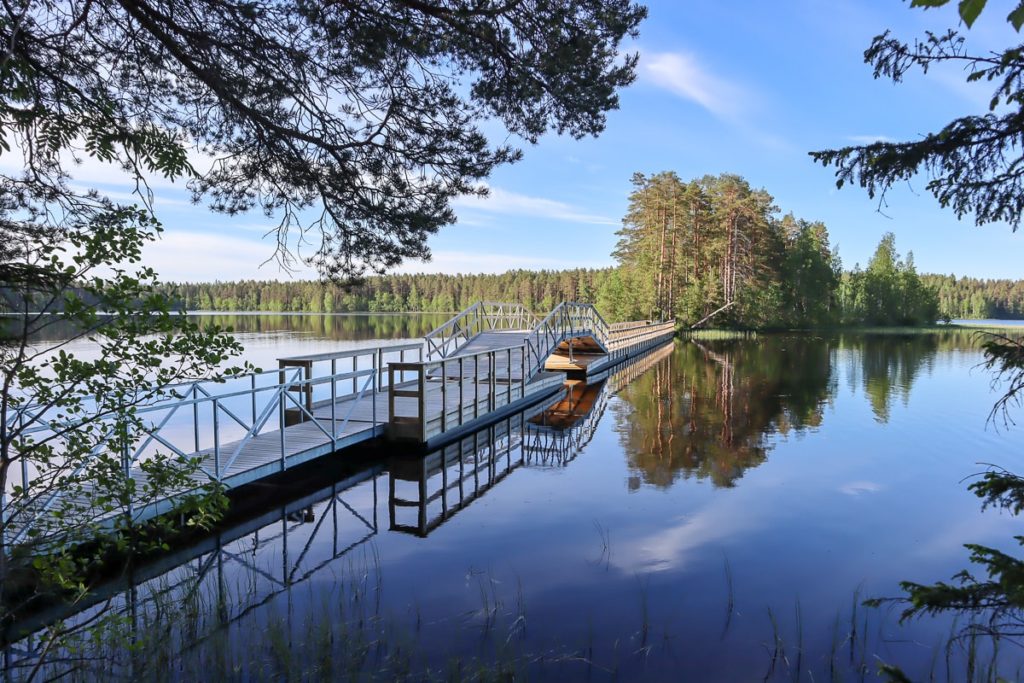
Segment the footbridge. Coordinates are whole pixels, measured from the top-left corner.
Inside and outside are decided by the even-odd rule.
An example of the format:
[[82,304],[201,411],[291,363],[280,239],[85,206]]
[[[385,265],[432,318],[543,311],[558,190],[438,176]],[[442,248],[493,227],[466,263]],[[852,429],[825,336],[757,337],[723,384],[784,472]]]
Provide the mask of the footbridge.
[[[426,360],[389,364],[389,436],[434,445],[472,430],[537,401],[562,387],[565,372],[587,375],[597,373],[670,339],[674,335],[675,321],[634,321],[609,325],[591,303],[563,302],[541,320],[520,303],[478,302],[426,335]],[[404,384],[400,377],[411,377]]]
[[[0,493],[0,531],[5,552],[25,542],[67,534],[77,523],[91,529],[128,516],[138,522],[172,511],[181,498],[213,482],[228,490],[262,480],[323,456],[336,457],[360,443],[383,439],[399,440],[431,448],[448,443],[532,405],[562,389],[566,373],[593,376],[672,338],[675,321],[636,321],[609,325],[590,304],[564,302],[542,318],[517,303],[479,302],[458,314],[417,342],[352,348],[324,353],[281,358],[277,369],[237,375],[225,382],[204,381],[140,390],[132,421],[97,406],[95,417],[76,416],[73,423],[54,406],[22,404],[4,416],[13,443],[45,443],[57,453],[77,429],[89,429],[98,435],[93,451],[84,461],[36,463],[26,453]],[[112,510],[94,511],[93,475],[111,462],[105,452],[112,451],[139,495]],[[148,486],[146,462],[155,457],[185,458],[199,463],[190,483],[178,491]],[[128,428],[130,440],[116,437]]]

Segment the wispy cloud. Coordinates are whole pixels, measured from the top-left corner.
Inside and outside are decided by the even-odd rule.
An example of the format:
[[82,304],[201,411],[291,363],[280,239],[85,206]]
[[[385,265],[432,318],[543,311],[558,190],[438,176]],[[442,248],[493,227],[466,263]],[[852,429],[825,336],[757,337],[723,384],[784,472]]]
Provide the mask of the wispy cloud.
[[652,83],[681,97],[696,103],[719,117],[735,120],[751,105],[751,95],[747,89],[738,84],[717,76],[702,66],[694,56],[686,53],[676,52],[654,53],[645,52],[642,56],[641,63],[642,74]]
[[555,200],[527,195],[491,187],[487,197],[464,196],[456,199],[453,204],[460,213],[464,210],[496,214],[528,216],[566,222],[601,225],[618,225],[618,221],[606,216],[589,213],[585,210],[567,203]]
[[[114,202],[126,204],[139,204],[143,203],[143,198],[134,192],[125,189],[113,190],[100,187],[91,187],[76,183],[71,183],[67,186],[73,191],[83,194],[95,189],[101,197],[105,197]],[[167,206],[186,207],[193,207],[192,202],[185,199],[168,197],[166,191],[153,191],[153,204],[156,209]]]
[[593,263],[567,261],[563,258],[552,258],[529,255],[514,255],[503,253],[444,250],[434,250],[430,262],[416,261],[407,261],[397,268],[397,272],[408,273],[501,273],[517,269],[565,269],[594,267]]
[[143,255],[145,264],[152,267],[164,281],[197,281],[250,279],[308,279],[317,276],[312,270],[301,265],[295,273],[284,272],[274,261],[266,262],[273,256],[273,243],[213,233],[203,233],[167,230],[161,239],[145,247]]
[[763,98],[755,88],[717,75],[703,65],[694,55],[683,52],[643,52],[641,56],[641,75],[649,83],[687,101],[695,103],[719,119],[727,123],[763,147],[777,151],[791,153],[795,151],[794,146],[780,135],[765,129]]

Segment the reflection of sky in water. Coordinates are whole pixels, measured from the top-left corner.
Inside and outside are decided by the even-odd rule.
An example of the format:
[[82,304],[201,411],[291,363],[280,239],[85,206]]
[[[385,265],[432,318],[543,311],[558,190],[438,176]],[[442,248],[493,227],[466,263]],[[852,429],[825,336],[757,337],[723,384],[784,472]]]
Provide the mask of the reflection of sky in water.
[[[501,598],[504,613],[513,612],[520,593],[527,608],[525,650],[547,651],[559,643],[575,649],[588,639],[608,657],[616,646],[622,675],[662,680],[669,675],[721,680],[763,678],[772,628],[766,612],[770,607],[790,636],[799,604],[807,656],[819,670],[838,614],[847,612],[857,590],[864,596],[897,594],[899,580],[944,581],[966,564],[965,541],[1011,549],[1019,521],[994,511],[983,512],[962,479],[983,469],[979,461],[1024,471],[1024,431],[985,429],[994,395],[969,340],[846,337],[841,340],[760,339],[740,342],[677,343],[674,353],[604,399],[592,437],[565,467],[538,467],[516,437],[506,457],[516,462],[504,478],[422,538],[389,530],[388,472],[346,490],[342,499],[365,520],[377,519],[377,533],[337,560],[331,554],[361,539],[367,527],[342,506],[337,526],[326,503],[315,504],[311,522],[294,521],[288,557],[314,570],[296,590],[276,596],[264,609],[313,614],[344,591],[350,577],[379,562],[383,611],[401,624],[428,623],[415,637],[424,647],[467,656],[477,651],[482,586]],[[948,632],[948,622],[923,621],[895,630],[883,658],[907,663],[913,673],[932,656],[928,647]],[[229,562],[229,584],[270,591],[269,575],[281,565],[279,539],[252,551],[260,573]],[[324,338],[286,334],[245,340],[254,355],[323,350]],[[661,643],[653,656],[636,658],[645,611],[650,639]],[[399,508],[400,522],[416,525],[417,509]],[[548,671],[550,678],[582,676],[572,668]],[[414,496],[416,483],[398,482],[402,495]],[[252,535],[236,542],[236,551],[253,548]],[[442,487],[437,473],[426,482],[430,493]],[[259,494],[278,502],[273,487]],[[735,613],[726,618],[731,594]]]

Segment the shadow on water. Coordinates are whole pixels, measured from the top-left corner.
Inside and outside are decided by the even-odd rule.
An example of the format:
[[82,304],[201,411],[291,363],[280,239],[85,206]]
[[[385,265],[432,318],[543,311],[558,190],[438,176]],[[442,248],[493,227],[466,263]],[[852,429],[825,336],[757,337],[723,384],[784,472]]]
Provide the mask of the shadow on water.
[[[639,582],[643,625],[624,635],[610,627],[567,620],[556,643],[530,641],[523,587],[502,586],[487,570],[469,569],[465,581],[479,591],[479,604],[468,612],[447,613],[417,600],[396,610],[385,599],[381,547],[403,562],[425,566],[453,540],[441,530],[454,518],[484,520],[488,503],[473,506],[511,480],[569,468],[595,439],[602,421],[611,428],[629,467],[628,489],[667,489],[683,479],[706,480],[716,488],[736,488],[744,473],[765,463],[780,436],[808,434],[822,427],[839,383],[837,369],[867,397],[876,420],[889,420],[894,402],[905,401],[914,383],[930,372],[938,353],[975,348],[970,336],[763,335],[755,339],[675,342],[585,382],[567,381],[561,395],[427,454],[392,453],[388,447],[365,451],[351,463],[314,464],[275,484],[254,486],[237,496],[234,515],[213,533],[135,567],[93,591],[88,604],[25,615],[5,649],[5,669],[14,680],[37,661],[40,631],[55,623],[82,623],[99,615],[112,615],[99,630],[50,656],[43,673],[54,676],[70,672],[70,680],[124,677],[139,679],[267,679],[456,680],[529,676],[543,681],[567,677],[663,679],[675,669],[683,642],[666,633],[657,645],[648,621],[648,583]],[[858,610],[854,593],[852,613],[837,614],[830,652],[815,653],[816,680],[874,676],[873,659],[882,623]],[[723,640],[716,658],[744,649],[769,653],[770,666],[747,669],[756,679],[800,679],[805,658],[802,624],[779,623],[769,608],[770,623],[756,643]],[[605,562],[622,551],[606,528],[596,522]],[[733,618],[732,572],[725,563],[730,595],[722,601]],[[600,602],[603,588],[592,587],[595,602]],[[709,661],[698,672],[716,671]]]

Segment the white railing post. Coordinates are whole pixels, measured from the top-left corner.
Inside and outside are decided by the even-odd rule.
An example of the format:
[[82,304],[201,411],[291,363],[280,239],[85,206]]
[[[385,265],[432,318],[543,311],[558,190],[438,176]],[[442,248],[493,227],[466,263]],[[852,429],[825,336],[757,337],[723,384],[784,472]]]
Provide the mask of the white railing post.
[[446,360],[442,359],[440,363],[441,375],[441,430],[443,434],[447,429],[447,383]]
[[418,409],[421,427],[421,440],[426,441],[427,418],[426,415],[426,402],[425,398],[426,392],[426,367],[421,364],[418,368],[418,376],[417,380],[418,390]]
[[332,358],[331,365],[331,427],[332,441],[336,441],[337,434],[336,421],[337,391],[337,360]]
[[215,461],[214,465],[216,481],[221,482],[220,461],[220,448],[219,431],[218,398],[212,399],[213,421],[214,449],[214,455]]
[[495,379],[496,360],[494,351],[490,351],[488,354],[488,366],[489,380],[488,384],[489,394],[488,407],[489,405],[489,411],[494,411],[496,406],[495,407],[496,390]]
[[461,427],[464,421],[464,358],[459,355],[458,360],[459,383],[458,400],[459,419],[458,422]]
[[193,383],[192,388],[193,412],[194,442],[195,447],[194,452],[198,453],[200,450],[199,425],[199,414],[198,395],[197,384]]
[[286,420],[285,393],[288,389],[284,379],[278,390],[279,414],[279,435],[280,457],[280,471],[286,470],[286,441],[285,430]]

